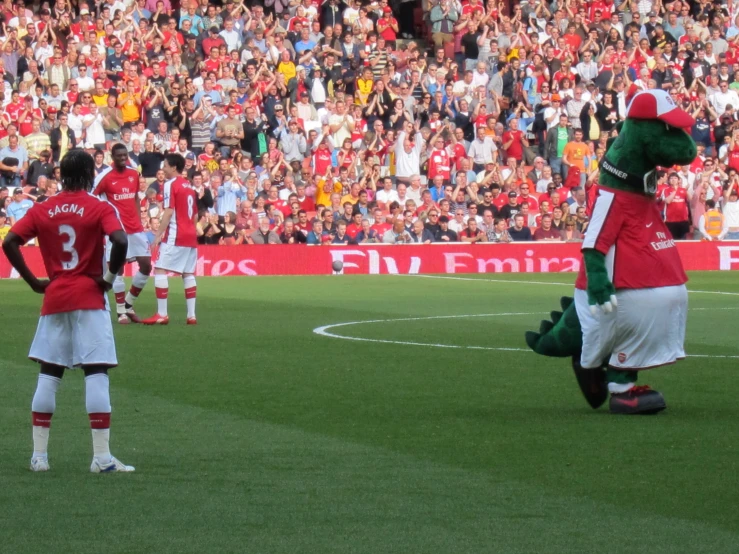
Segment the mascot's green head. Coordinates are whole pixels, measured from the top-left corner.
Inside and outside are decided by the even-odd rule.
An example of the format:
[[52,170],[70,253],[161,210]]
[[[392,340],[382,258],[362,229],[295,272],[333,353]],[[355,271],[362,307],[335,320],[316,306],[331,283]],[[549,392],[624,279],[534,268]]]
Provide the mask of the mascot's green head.
[[697,154],[696,145],[685,129],[691,127],[695,122],[691,116],[676,105],[667,92],[662,90],[648,90],[636,94],[628,107],[625,121],[621,127],[618,136],[609,147],[601,163],[599,183],[604,186],[651,195],[656,193],[656,172],[654,171],[657,166],[667,167],[692,163]]

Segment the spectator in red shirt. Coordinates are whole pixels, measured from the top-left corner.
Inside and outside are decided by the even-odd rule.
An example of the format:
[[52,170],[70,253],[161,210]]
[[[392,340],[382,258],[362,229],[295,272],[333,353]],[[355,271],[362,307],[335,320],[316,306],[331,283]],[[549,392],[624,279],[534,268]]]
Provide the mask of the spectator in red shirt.
[[459,238],[461,242],[470,243],[485,242],[486,236],[482,230],[478,228],[477,222],[474,217],[469,217],[466,228],[459,233]]
[[514,118],[509,121],[509,131],[504,132],[502,140],[503,144],[503,148],[506,152],[506,156],[514,158],[519,162],[521,162],[523,158],[523,153],[524,147],[528,146],[528,142],[522,131],[518,129],[518,119]]
[[681,187],[679,176],[675,173],[671,173],[668,178],[668,187],[662,192],[662,198],[666,204],[665,215],[665,219],[666,225],[675,240],[683,240],[690,230],[690,226],[688,208],[688,197],[686,189]]
[[535,232],[533,237],[535,241],[561,241],[561,232],[552,227],[552,216],[549,214],[544,214],[541,219],[541,226]]
[[351,239],[355,239],[358,233],[362,231],[362,213],[357,210],[355,210],[352,215],[352,221],[346,227],[346,233]]

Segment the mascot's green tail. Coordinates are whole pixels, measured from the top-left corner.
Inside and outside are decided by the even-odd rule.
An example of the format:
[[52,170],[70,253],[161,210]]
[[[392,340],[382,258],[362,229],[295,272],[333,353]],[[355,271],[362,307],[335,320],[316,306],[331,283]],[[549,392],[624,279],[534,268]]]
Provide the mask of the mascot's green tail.
[[538,354],[553,357],[562,357],[579,356],[582,346],[582,333],[573,298],[569,297],[561,297],[560,302],[563,312],[555,311],[551,312],[551,321],[542,319],[539,332],[528,331],[525,336],[528,346]]

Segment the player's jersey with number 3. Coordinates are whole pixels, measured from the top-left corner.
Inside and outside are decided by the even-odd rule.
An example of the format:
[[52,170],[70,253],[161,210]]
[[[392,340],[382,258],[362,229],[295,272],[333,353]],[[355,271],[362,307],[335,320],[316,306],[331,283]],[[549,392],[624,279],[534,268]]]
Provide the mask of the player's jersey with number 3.
[[173,246],[190,247],[197,247],[197,236],[194,218],[197,213],[197,196],[195,190],[186,179],[178,176],[165,182],[164,187],[164,201],[163,205],[165,209],[169,208],[173,210],[172,216],[163,236],[162,242]]
[[101,310],[106,308],[104,293],[94,278],[103,276],[105,237],[118,230],[123,230],[115,208],[105,200],[84,191],[73,192],[63,191],[40,204],[36,204],[10,230],[26,242],[37,236],[50,284],[44,294],[41,316],[78,310]]

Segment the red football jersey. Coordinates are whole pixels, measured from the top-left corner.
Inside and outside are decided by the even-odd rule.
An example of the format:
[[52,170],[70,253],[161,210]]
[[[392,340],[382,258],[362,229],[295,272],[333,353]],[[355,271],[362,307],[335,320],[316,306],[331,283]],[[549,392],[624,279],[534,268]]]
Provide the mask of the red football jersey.
[[139,173],[134,169],[127,167],[121,173],[111,166],[97,175],[93,188],[93,193],[110,202],[117,210],[124,227],[125,233],[130,234],[144,232],[140,217],[140,209],[137,194],[139,187]]
[[176,177],[165,182],[164,187],[164,209],[172,209],[173,213],[168,226],[161,241],[169,245],[185,247],[197,247],[197,237],[195,220],[197,215],[197,193],[190,183],[182,177]]
[[[639,289],[680,285],[686,283],[687,279],[675,243],[666,227],[658,210],[654,198],[639,194],[610,189],[601,185],[599,189],[582,249],[594,249],[606,256],[606,266],[615,289]],[[576,283],[576,288],[586,290],[587,278],[583,262]]]
[[332,157],[331,152],[328,148],[320,147],[314,152],[312,163],[315,174],[321,176],[325,175],[328,168],[332,163]]
[[81,310],[106,309],[105,294],[93,278],[102,277],[104,268],[104,251],[105,237],[118,230],[122,230],[122,225],[113,206],[107,202],[87,192],[71,192],[63,191],[40,204],[36,204],[10,229],[26,242],[37,236],[47,273],[51,282],[45,292],[42,306],[41,315]]
[[675,191],[675,195],[673,199],[670,203],[665,202],[667,198],[672,195],[673,191],[672,186],[663,191],[661,197],[666,207],[665,212],[666,214],[665,221],[670,222],[681,222],[688,221],[689,217],[687,191],[679,186]]

